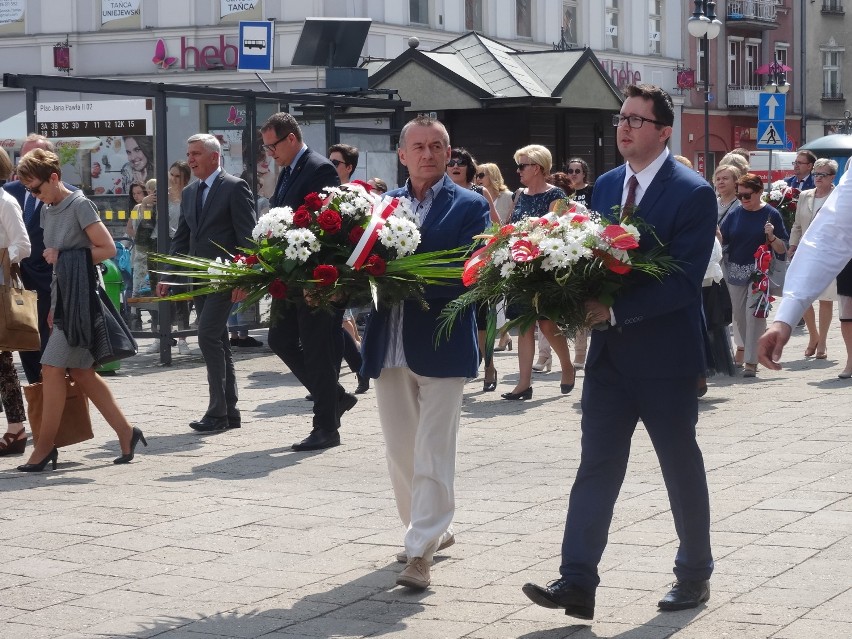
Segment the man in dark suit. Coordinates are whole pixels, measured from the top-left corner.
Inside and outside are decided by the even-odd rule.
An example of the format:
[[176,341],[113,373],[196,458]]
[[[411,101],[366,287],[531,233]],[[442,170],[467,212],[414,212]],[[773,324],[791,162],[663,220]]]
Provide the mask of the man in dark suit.
[[[590,324],[606,324],[608,329],[592,331],[582,397],[582,457],[570,497],[562,547],[561,578],[544,588],[528,582],[522,589],[533,602],[548,608],[564,608],[567,615],[590,620],[594,614],[595,591],[599,583],[598,565],[605,548],[615,503],[626,472],[632,435],[640,418],[654,445],[667,489],[679,543],[674,569],[677,582],[658,605],[663,610],[694,608],[709,599],[709,580],[713,567],[709,533],[710,523],[708,490],[702,455],[696,440],[697,408],[696,383],[705,370],[701,286],[712,248],[716,224],[716,202],[712,188],[703,179],[673,159],[666,147],[675,117],[670,95],[651,85],[629,85],[620,115],[613,117],[618,147],[627,164],[602,175],[596,183],[591,208],[605,213],[620,205],[624,214],[635,216],[650,225],[680,269],[658,280],[633,274],[631,283],[609,308],[597,300],[586,303]],[[639,245],[646,251],[657,243],[651,233],[644,233]]]
[[[453,544],[455,454],[465,378],[476,377],[479,361],[475,320],[472,310],[458,319],[449,337],[435,344],[433,340],[442,309],[465,290],[460,281],[457,285],[426,287],[427,310],[414,300],[372,311],[367,322],[362,347],[364,376],[377,379],[375,386],[380,420],[386,444],[386,456],[398,512],[405,528],[405,552],[396,556],[407,563],[396,584],[423,590],[431,584],[431,563],[435,551]],[[421,241],[416,252],[426,252],[468,246],[488,225],[489,205],[481,195],[453,183],[445,172],[451,149],[446,128],[438,121],[421,115],[405,125],[400,134],[398,154],[410,177],[405,186],[387,194],[410,199],[420,227]]]
[[[27,381],[32,384],[41,380],[41,353],[49,340],[50,330],[47,321],[50,308],[53,267],[44,260],[43,253],[45,249],[40,216],[43,204],[39,199],[28,193],[20,181],[15,180],[7,183],[2,187],[18,200],[23,212],[24,220],[31,244],[31,255],[20,262],[22,280],[24,287],[37,293],[37,308],[42,351],[20,351],[19,356]],[[36,134],[30,134],[23,143],[21,149],[21,157],[38,148],[55,153],[55,147],[46,137]],[[67,189],[78,190],[75,186],[65,183]]]
[[790,187],[800,190],[814,189],[815,185],[813,173],[813,168],[817,158],[815,154],[808,150],[801,150],[797,154],[793,163],[794,175],[789,177],[784,180]]
[[[343,308],[330,311],[314,308],[307,303],[299,291],[291,291],[291,297],[286,300],[273,300],[271,312],[273,317],[268,336],[269,347],[282,360],[309,392],[313,401],[312,429],[308,437],[292,446],[295,451],[320,450],[340,445],[339,429],[341,415],[356,404],[357,398],[345,391],[338,381],[343,349],[341,326]],[[304,203],[305,197],[309,194],[340,183],[335,167],[323,156],[309,149],[303,141],[301,129],[291,114],[280,112],[271,116],[260,130],[265,149],[281,170],[274,194],[270,200],[270,207],[289,207],[294,210]]]
[[[238,247],[248,246],[255,223],[254,212],[254,198],[248,184],[239,178],[226,173],[220,168],[221,146],[217,138],[208,134],[195,134],[188,139],[187,162],[197,180],[182,191],[180,220],[170,248],[170,253],[212,258],[221,257],[228,259],[226,252],[236,253]],[[195,302],[198,319],[198,343],[207,368],[209,401],[207,410],[202,418],[190,423],[190,427],[202,433],[241,427],[240,413],[237,407],[238,393],[227,325],[233,302],[241,300],[239,290],[196,297]],[[161,282],[157,286],[157,293],[163,297],[169,293],[169,284]]]

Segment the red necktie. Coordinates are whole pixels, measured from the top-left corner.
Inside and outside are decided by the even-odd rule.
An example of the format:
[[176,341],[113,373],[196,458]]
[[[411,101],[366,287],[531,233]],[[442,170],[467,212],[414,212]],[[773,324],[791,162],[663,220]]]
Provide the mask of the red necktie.
[[628,179],[628,190],[626,199],[622,209],[621,219],[625,219],[631,216],[636,207],[635,200],[636,202],[636,192],[638,185],[638,180],[634,174]]

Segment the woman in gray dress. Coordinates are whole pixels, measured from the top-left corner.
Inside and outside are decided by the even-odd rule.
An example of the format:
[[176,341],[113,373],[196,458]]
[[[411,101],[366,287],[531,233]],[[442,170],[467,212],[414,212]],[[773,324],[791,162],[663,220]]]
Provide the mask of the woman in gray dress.
[[101,220],[95,205],[85,197],[81,191],[70,191],[62,183],[59,157],[51,152],[38,149],[25,155],[18,164],[17,171],[19,179],[26,189],[45,204],[42,211],[45,249],[43,254],[46,261],[54,266],[50,313],[47,320],[51,328],[51,334],[42,356],[43,408],[40,436],[27,464],[17,467],[22,472],[40,472],[50,463],[56,468],[58,453],[54,443],[65,401],[66,390],[65,377],[66,368],[118,436],[122,455],[113,461],[117,464],[128,463],[133,459],[135,447],[140,440],[147,445],[141,430],[130,425],[104,380],[94,371],[92,354],[86,348],[69,345],[59,317],[55,315],[58,297],[61,293],[57,286],[56,267],[60,251],[87,248],[91,250],[92,261],[96,264],[115,255],[116,250],[113,238]]

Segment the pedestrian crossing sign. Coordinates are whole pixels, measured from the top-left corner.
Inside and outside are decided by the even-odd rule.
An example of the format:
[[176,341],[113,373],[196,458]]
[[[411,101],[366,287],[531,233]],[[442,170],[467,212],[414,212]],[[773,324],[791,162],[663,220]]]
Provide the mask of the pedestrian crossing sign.
[[758,137],[756,145],[757,149],[786,149],[786,137],[784,128],[784,121],[758,121]]

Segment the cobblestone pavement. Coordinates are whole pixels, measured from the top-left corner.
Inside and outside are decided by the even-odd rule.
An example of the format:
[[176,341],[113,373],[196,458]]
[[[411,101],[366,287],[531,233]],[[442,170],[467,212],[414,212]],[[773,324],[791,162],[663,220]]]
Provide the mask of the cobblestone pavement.
[[[140,637],[208,639],[227,637],[357,637],[395,635],[420,638],[627,639],[835,639],[852,637],[852,380],[839,381],[843,348],[835,320],[827,360],[803,360],[806,339],[798,330],[786,352],[788,363],[780,373],[761,371],[755,381],[715,377],[701,403],[700,434],[711,486],[714,549],[717,562],[709,605],[693,611],[660,614],[655,603],[669,586],[676,539],[655,456],[641,427],[635,436],[632,457],[604,558],[595,621],[585,625],[530,603],[519,590],[524,581],[543,583],[556,577],[567,496],[578,461],[581,375],[571,396],[559,395],[559,371],[536,376],[533,401],[503,402],[498,393],[511,389],[517,374],[515,352],[497,354],[501,382],[497,393],[481,393],[481,381],[470,381],[465,394],[458,458],[456,544],[437,559],[431,588],[419,594],[394,586],[403,534],[389,487],[373,390],[343,419],[342,446],[320,453],[294,453],[288,447],[308,434],[310,414],[304,391],[267,348],[240,350],[236,355],[243,416],[243,429],[205,436],[192,432],[186,424],[201,415],[207,400],[200,355],[175,355],[173,367],[159,367],[153,354],[127,360],[109,383],[133,422],[145,431],[149,444],[128,467],[111,464],[119,449],[112,432],[95,413],[95,439],[61,451],[57,471],[28,475],[13,471],[21,458],[0,458],[0,636],[6,639]],[[341,379],[351,391],[356,379],[348,373]]]

